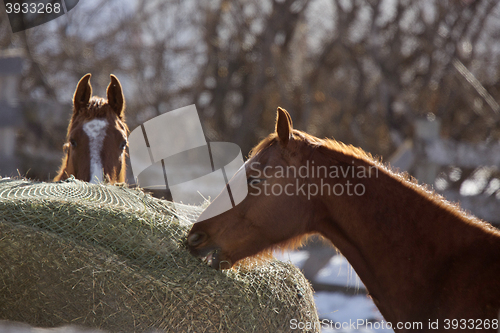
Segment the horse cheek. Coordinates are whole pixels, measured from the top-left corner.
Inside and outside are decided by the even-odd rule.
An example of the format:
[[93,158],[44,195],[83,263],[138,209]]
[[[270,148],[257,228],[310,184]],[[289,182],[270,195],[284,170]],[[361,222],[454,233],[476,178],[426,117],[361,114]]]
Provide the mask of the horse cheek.
[[66,178],[72,175],[76,178],[78,178],[77,176],[77,172],[76,167],[78,164],[76,160],[75,161],[76,156],[74,150],[70,148],[68,151],[68,157],[67,162],[66,173],[65,178]]

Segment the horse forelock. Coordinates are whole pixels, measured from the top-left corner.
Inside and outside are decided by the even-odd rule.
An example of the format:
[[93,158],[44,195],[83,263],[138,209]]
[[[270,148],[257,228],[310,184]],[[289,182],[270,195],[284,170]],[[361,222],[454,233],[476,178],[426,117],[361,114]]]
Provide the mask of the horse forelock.
[[98,118],[106,118],[110,124],[124,131],[128,137],[129,131],[127,124],[126,126],[125,120],[122,115],[122,118],[118,117],[111,107],[108,103],[107,99],[96,96],[93,96],[90,100],[87,106],[80,109],[77,113],[75,111],[73,114],[68,127],[67,138],[69,140],[71,133],[78,125],[86,122],[93,119]]
[[108,103],[107,99],[101,98],[102,97],[93,96],[86,107],[80,109],[78,113],[78,117],[80,117],[84,119],[101,118],[107,117],[110,113],[114,113]]
[[272,145],[277,142],[277,135],[276,133],[272,133],[265,138],[261,141],[254,147],[250,150],[249,157],[250,158],[254,157],[256,155]]

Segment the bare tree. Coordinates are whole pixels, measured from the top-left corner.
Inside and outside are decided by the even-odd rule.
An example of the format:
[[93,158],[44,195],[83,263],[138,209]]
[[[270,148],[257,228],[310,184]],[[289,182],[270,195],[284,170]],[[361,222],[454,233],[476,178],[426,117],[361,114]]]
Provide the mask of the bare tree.
[[[99,0],[86,5],[82,3],[68,14],[50,23],[17,35],[2,35],[2,45],[12,42],[25,49],[29,62],[22,85],[25,95],[35,99],[46,98],[68,103],[78,78],[91,71],[96,91],[104,91],[110,73],[118,74],[123,83],[127,101],[127,119],[131,128],[156,115],[195,102],[202,117],[207,137],[211,140],[232,141],[240,145],[245,153],[261,138],[272,130],[276,106],[281,106],[289,110],[297,127],[319,136],[333,137],[360,146],[376,154],[387,156],[406,138],[412,136],[414,119],[430,114],[442,119],[444,135],[463,140],[495,140],[499,138],[498,115],[491,103],[499,98],[498,28],[500,5],[491,0],[469,2],[428,0],[419,2],[400,0],[393,2],[364,0],[349,1],[291,0],[190,2],[170,1],[130,2]],[[32,138],[25,143],[35,145],[44,140]]]

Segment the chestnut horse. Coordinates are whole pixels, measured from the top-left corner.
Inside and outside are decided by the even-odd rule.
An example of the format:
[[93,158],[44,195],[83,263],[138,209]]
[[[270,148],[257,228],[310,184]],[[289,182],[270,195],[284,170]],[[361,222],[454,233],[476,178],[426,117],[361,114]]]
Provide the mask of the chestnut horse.
[[96,96],[92,96],[92,88],[90,84],[91,74],[87,74],[80,79],[73,97],[73,113],[69,125],[67,135],[67,142],[64,146],[65,153],[60,170],[54,181],[63,180],[72,175],[76,178],[87,182],[96,183],[104,181],[111,183],[121,183],[125,181],[126,162],[125,162],[128,131],[124,117],[125,102],[120,81],[112,74],[111,81],[107,89],[107,100]]
[[[396,331],[404,331],[413,323],[417,323],[412,329],[422,331],[440,331],[464,328],[481,331],[497,329],[500,306],[500,231],[470,215],[405,175],[394,172],[360,149],[327,139],[322,140],[292,128],[291,118],[285,110],[279,108],[275,131],[257,145],[252,151],[245,167],[249,191],[247,197],[236,206],[216,216],[206,219],[201,215],[188,234],[187,245],[192,254],[202,259],[215,269],[228,269],[240,260],[266,251],[299,245],[304,235],[318,233],[331,241],[348,260],[358,274],[381,313]],[[217,197],[207,209],[217,209],[218,201]]]

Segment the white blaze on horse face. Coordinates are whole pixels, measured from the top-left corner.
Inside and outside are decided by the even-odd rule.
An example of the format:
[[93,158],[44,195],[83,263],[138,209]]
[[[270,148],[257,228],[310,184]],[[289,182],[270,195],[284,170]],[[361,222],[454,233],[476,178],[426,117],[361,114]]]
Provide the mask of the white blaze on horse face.
[[108,125],[107,120],[103,119],[94,119],[84,124],[83,127],[84,132],[86,133],[89,139],[90,161],[90,183],[95,183],[102,182],[103,178],[103,169],[101,157],[101,152],[103,144],[104,139],[106,135],[106,129]]

